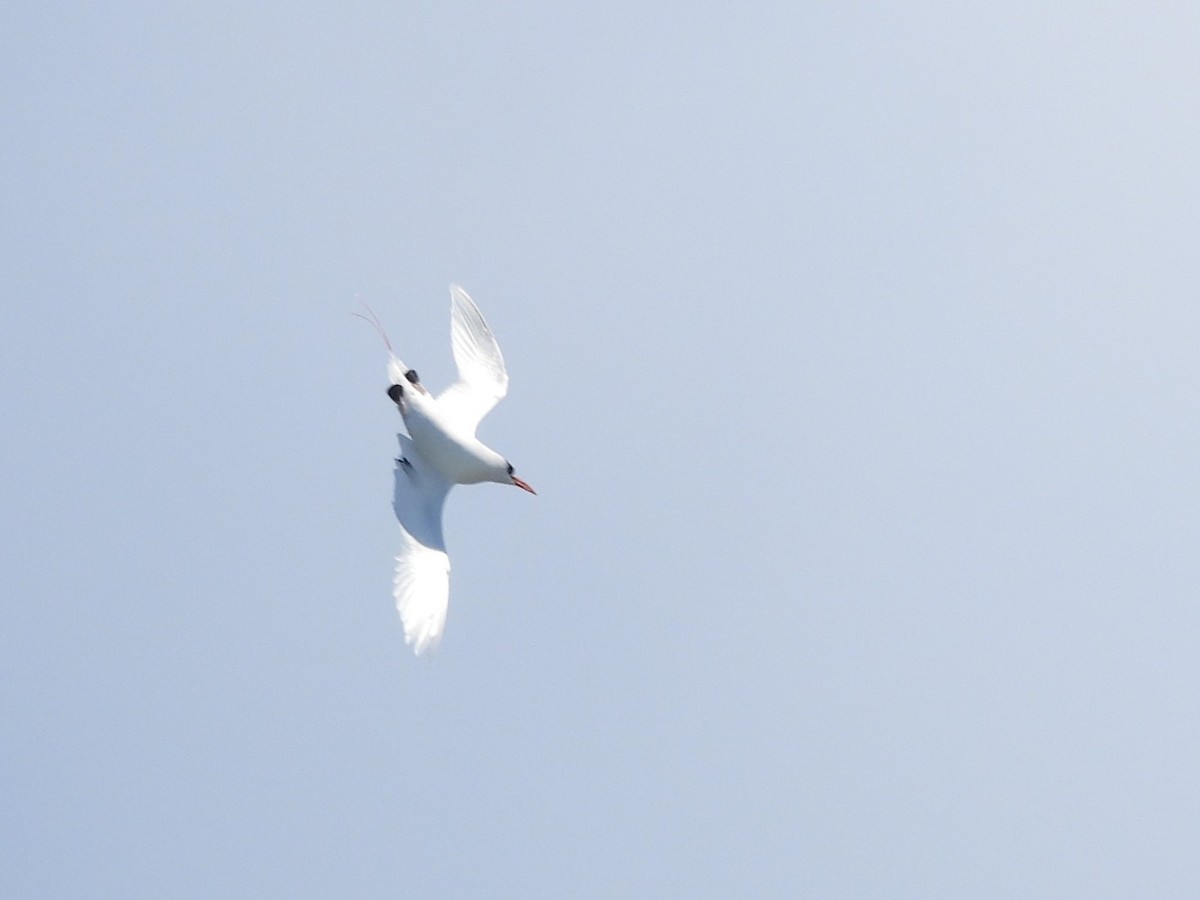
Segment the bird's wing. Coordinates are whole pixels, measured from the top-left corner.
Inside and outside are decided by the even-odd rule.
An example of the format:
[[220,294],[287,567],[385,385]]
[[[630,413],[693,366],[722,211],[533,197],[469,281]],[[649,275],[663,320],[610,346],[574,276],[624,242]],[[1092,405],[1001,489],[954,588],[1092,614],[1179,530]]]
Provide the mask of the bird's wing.
[[473,434],[480,421],[506,395],[508,388],[508,376],[500,349],[492,333],[475,304],[463,289],[457,285],[451,285],[452,309],[451,336],[453,353],[459,378],[438,397],[439,412],[457,427]]
[[421,457],[408,437],[401,434],[399,438],[402,456],[396,464],[393,507],[400,526],[401,545],[396,557],[393,594],[404,628],[406,641],[418,655],[437,646],[442,636],[448,607],[450,567],[442,531],[442,512],[445,498],[452,485]]

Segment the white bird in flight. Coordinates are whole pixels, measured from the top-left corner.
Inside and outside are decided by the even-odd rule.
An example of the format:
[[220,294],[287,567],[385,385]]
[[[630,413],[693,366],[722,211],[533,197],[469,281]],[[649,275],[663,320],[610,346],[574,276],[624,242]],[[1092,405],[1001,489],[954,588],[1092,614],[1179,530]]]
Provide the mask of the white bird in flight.
[[473,484],[487,481],[513,485],[535,494],[533,488],[513,474],[513,465],[474,436],[485,415],[507,394],[508,377],[501,351],[492,333],[473,301],[461,287],[451,284],[451,343],[459,378],[436,398],[421,384],[417,372],[404,364],[395,354],[381,324],[369,308],[370,320],[381,334],[388,351],[389,397],[396,403],[409,434],[397,434],[402,453],[396,462],[393,508],[400,525],[401,546],[396,558],[393,594],[404,628],[406,641],[418,655],[437,646],[443,634],[449,598],[449,563],[443,535],[442,514],[446,496],[453,484]]

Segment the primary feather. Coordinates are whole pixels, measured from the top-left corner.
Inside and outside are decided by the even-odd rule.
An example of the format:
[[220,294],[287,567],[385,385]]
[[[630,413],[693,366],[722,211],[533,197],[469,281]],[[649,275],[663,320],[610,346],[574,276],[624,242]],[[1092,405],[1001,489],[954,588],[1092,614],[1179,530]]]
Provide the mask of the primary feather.
[[408,435],[398,434],[402,454],[395,466],[393,508],[400,526],[401,546],[396,558],[393,588],[393,596],[404,627],[406,641],[418,655],[436,646],[442,635],[448,607],[450,566],[442,531],[442,514],[445,498],[451,485],[420,456]]
[[438,397],[439,409],[450,423],[474,433],[479,423],[507,394],[509,381],[503,357],[496,339],[469,295],[459,285],[452,285],[451,344],[458,374],[457,380]]

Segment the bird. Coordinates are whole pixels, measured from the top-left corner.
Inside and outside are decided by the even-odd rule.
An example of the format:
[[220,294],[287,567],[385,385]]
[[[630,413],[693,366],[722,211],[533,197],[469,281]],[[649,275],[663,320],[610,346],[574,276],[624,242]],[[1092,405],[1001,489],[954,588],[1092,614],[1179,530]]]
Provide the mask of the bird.
[[382,337],[388,353],[387,372],[390,384],[386,391],[402,417],[407,433],[397,433],[401,453],[395,462],[393,508],[400,527],[400,548],[395,559],[393,596],[404,630],[406,644],[419,656],[437,647],[442,637],[448,609],[450,564],[443,533],[442,516],[447,493],[454,485],[490,482],[512,485],[536,495],[531,485],[515,475],[512,463],[475,437],[479,422],[507,395],[509,378],[498,343],[474,301],[461,286],[451,284],[451,347],[457,370],[457,380],[435,397],[421,382],[417,372],[403,363],[396,355],[378,317],[366,306],[370,321]]

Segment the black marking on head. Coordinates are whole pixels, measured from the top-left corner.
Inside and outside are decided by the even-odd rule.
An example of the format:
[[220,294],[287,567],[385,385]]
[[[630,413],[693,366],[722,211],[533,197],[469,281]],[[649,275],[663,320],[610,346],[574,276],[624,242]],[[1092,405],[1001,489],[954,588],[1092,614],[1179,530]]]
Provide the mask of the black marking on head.
[[514,474],[514,468],[512,464],[508,462],[507,467],[507,474],[511,476]]
[[401,385],[393,384],[387,389],[387,393],[394,403],[400,404],[404,391]]
[[419,378],[418,374],[415,369],[410,369],[405,373],[405,377],[410,383],[415,385],[419,383]]

